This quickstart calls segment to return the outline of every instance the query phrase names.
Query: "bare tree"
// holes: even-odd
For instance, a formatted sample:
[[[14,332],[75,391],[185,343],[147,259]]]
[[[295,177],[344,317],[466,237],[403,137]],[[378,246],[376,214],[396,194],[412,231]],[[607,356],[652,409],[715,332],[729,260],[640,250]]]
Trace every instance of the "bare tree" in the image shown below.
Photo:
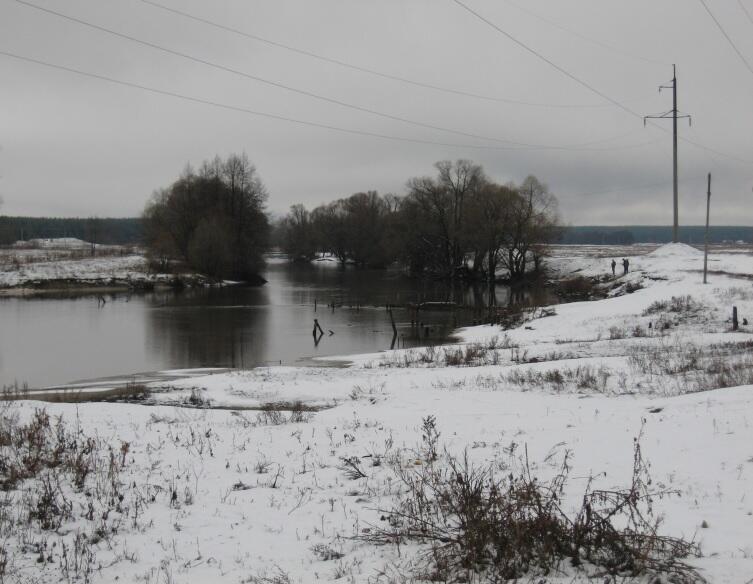
[[[454,280],[486,278],[493,282],[499,264],[508,268],[511,279],[523,278],[532,261],[536,270],[540,267],[544,248],[558,233],[557,201],[545,185],[530,175],[519,187],[513,184],[499,185],[486,178],[481,166],[467,160],[437,162],[437,176],[412,178],[407,182],[408,194],[404,197],[390,195],[381,196],[374,191],[361,192],[316,208],[309,214],[303,206],[294,206],[281,224],[286,247],[291,259],[312,257],[312,247],[332,253],[343,263],[350,261],[363,266],[385,266],[397,259],[409,267],[411,271]],[[309,225],[313,226],[315,245],[311,241]]]
[[[311,214],[315,230],[317,240],[322,250],[332,253],[343,263],[349,261],[361,266],[384,267],[396,260],[399,243],[396,239],[393,207],[399,206],[399,199],[393,195],[382,197],[375,191],[367,191],[354,194],[350,196],[316,208]]]
[[[281,245],[283,250],[288,256],[291,261],[310,261],[315,257],[318,249],[314,223],[310,212],[302,204],[292,205],[286,217],[282,219],[280,226],[281,232]]]
[[[213,277],[260,281],[258,273],[263,264],[262,253],[267,244],[268,224],[264,209],[267,193],[247,155],[231,155],[227,160],[216,159],[204,163],[196,175],[189,165],[170,187],[156,192],[144,212],[145,233],[150,252],[160,258],[177,258],[202,271],[211,268]],[[199,249],[199,242],[203,242],[213,253]],[[209,260],[212,253],[222,256]]]
[[[438,174],[437,178],[425,177],[411,179],[408,183],[409,192],[406,202],[406,211],[413,215],[413,228],[418,230],[416,242],[418,248],[429,248],[422,251],[429,252],[434,271],[438,271],[451,278],[455,278],[465,264],[466,249],[463,245],[467,203],[484,187],[486,181],[482,167],[466,160],[459,160],[453,163],[449,161],[441,161],[436,164]]]
[[[505,253],[501,255],[501,261],[509,271],[511,279],[522,279],[526,273],[528,261],[532,260],[538,269],[541,258],[541,246],[554,240],[557,236],[559,229],[559,220],[557,200],[550,192],[547,185],[542,183],[535,176],[528,176],[517,189],[517,194],[511,206],[511,216],[505,244]]]
[[[482,272],[485,265],[487,280],[491,282],[495,280],[496,271],[500,258],[500,254],[507,240],[511,225],[512,215],[512,210],[516,202],[517,192],[509,186],[487,183],[479,192],[469,207],[468,214],[467,238],[474,255],[473,269],[478,273]]]
[[[315,227],[316,236],[321,246],[321,250],[332,254],[343,264],[349,259],[347,234],[346,215],[343,199],[315,208],[312,213],[312,217]]]

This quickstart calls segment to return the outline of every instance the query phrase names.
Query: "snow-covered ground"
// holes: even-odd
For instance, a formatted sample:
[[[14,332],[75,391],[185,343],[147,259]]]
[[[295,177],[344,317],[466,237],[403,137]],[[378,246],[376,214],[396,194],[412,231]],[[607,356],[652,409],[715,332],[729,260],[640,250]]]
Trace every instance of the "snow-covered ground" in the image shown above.
[[[140,255],[131,255],[121,257],[117,256],[67,260],[58,260],[20,264],[17,269],[5,270],[0,273],[0,287],[4,288],[26,286],[52,280],[66,280],[84,283],[102,283],[116,280],[127,281],[125,280],[144,281],[148,279],[145,258]]]
[[[90,242],[71,237],[61,237],[57,238],[35,238],[14,243],[12,248],[21,249],[36,249],[59,250],[83,250],[90,249],[92,244]],[[96,247],[105,247],[100,244],[95,244]]]
[[[57,238],[53,239],[41,239],[19,242],[12,247],[0,249],[0,293],[13,294],[30,289],[50,286],[56,283],[63,287],[92,287],[142,285],[146,283],[165,283],[176,279],[176,274],[157,274],[150,271],[142,250],[136,248],[113,245],[95,245],[95,255],[91,256],[91,244],[75,238]],[[186,281],[199,280],[197,275],[186,274],[182,276]]]
[[[716,252],[709,260],[709,284],[702,284],[703,254],[685,245],[666,245],[630,258],[630,274],[607,283],[612,297],[596,301],[557,305],[553,312],[537,310],[520,327],[506,332],[493,325],[460,330],[461,343],[453,346],[344,357],[349,363],[343,368],[275,367],[182,378],[149,385],[151,407],[137,404],[45,404],[21,401],[12,409],[27,421],[39,406],[67,421],[81,441],[90,436],[108,457],[80,486],[59,487],[71,507],[70,517],[54,528],[42,529],[36,515],[21,529],[11,529],[0,519],[4,554],[18,581],[54,582],[75,576],[72,566],[95,582],[407,582],[418,545],[375,546],[357,538],[384,526],[385,510],[390,510],[400,489],[393,465],[422,467],[422,420],[435,416],[441,448],[509,473],[527,460],[532,472],[546,480],[556,473],[566,450],[572,454],[569,486],[562,506],[575,508],[590,477],[599,488],[622,488],[630,482],[637,436],[656,487],[677,492],[653,501],[654,513],[663,517],[660,533],[696,540],[703,556],[687,559],[711,583],[745,584],[753,579],[753,328],[742,320],[753,318],[753,254]],[[550,263],[562,275],[602,276],[611,273],[608,253],[578,253],[575,247],[556,252]],[[38,508],[41,504],[30,489],[40,487],[29,478],[0,509]],[[548,576],[545,582],[572,582],[572,568]],[[289,405],[301,402],[297,414],[256,407]],[[364,476],[356,478],[344,468],[356,458]],[[740,331],[731,332],[732,305],[738,308]]]

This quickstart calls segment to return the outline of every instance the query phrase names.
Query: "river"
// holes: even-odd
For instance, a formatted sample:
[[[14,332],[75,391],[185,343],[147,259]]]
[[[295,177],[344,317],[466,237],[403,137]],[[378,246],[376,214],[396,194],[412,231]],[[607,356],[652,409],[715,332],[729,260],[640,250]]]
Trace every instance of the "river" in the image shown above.
[[[95,294],[0,299],[0,386],[27,385],[32,389],[111,376],[129,376],[145,372],[202,367],[243,368],[268,365],[290,365],[311,364],[311,358],[381,351],[393,346],[393,329],[385,304],[401,306],[392,312],[399,332],[396,345],[407,347],[446,342],[455,328],[472,324],[483,315],[490,299],[501,307],[511,302],[511,291],[508,287],[452,289],[441,283],[410,278],[398,270],[358,270],[325,261],[303,266],[290,264],[272,255],[264,274],[269,283],[260,287],[239,287],[109,294],[105,305],[100,307]],[[456,311],[422,311],[419,318],[424,325],[419,336],[411,325],[412,311],[403,308],[409,303],[454,301],[469,308]],[[319,321],[325,334],[316,343],[312,335],[314,317]]]

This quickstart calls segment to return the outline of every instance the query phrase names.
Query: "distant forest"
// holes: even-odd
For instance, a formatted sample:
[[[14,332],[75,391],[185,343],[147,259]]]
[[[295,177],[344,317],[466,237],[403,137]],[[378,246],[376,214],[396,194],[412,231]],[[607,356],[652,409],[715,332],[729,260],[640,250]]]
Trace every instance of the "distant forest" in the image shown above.
[[[69,237],[106,244],[140,244],[144,236],[141,218],[49,218],[0,216],[0,245],[8,245],[20,240],[27,240],[39,238],[54,238]]]
[[[19,240],[42,238],[73,237],[88,241],[92,230],[91,218],[49,218],[0,216],[0,245],[6,245]],[[563,228],[561,244],[620,244],[643,243],[666,243],[671,241],[671,226],[641,226],[576,226]],[[140,244],[143,240],[143,227],[141,218],[97,218],[98,243],[125,244]],[[710,242],[715,243],[742,241],[753,244],[753,227],[739,226],[711,226],[710,231]],[[685,243],[694,244],[702,244],[704,235],[704,226],[681,226],[680,231],[680,240]]]
[[[614,244],[651,243],[667,243],[672,241],[672,226],[635,226],[577,226],[564,228],[560,242],[564,244]],[[717,243],[743,241],[747,243],[753,242],[753,227],[739,226],[709,226],[709,243]],[[705,226],[679,226],[679,238],[681,242],[689,244],[703,244],[704,238]]]

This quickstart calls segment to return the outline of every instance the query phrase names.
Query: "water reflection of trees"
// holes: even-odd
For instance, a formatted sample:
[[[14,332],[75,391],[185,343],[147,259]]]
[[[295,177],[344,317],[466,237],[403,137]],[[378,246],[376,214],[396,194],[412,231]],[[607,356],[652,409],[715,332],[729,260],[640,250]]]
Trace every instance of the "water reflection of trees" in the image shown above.
[[[147,345],[168,367],[248,367],[283,360],[290,363],[308,355],[372,351],[389,348],[389,341],[393,336],[387,305],[392,305],[399,338],[410,346],[444,342],[457,327],[493,321],[497,310],[528,303],[539,305],[551,302],[535,298],[540,289],[486,284],[466,285],[410,278],[397,271],[341,269],[334,266],[292,266],[283,264],[269,267],[266,276],[270,283],[260,288],[229,288],[218,290],[189,290],[179,294],[167,293],[151,297],[147,314]],[[313,318],[320,318],[325,337],[318,346],[312,339]],[[449,310],[415,310],[423,302],[448,303]],[[329,336],[330,327],[337,331],[336,336]],[[379,307],[365,311],[358,308]],[[319,311],[314,311],[315,300]],[[334,301],[336,309],[329,308]]]
[[[525,286],[511,287],[506,285],[482,282],[468,283],[459,282],[453,283],[427,278],[413,278],[398,270],[375,270],[357,269],[352,266],[310,265],[299,265],[291,264],[283,267],[292,301],[299,304],[313,304],[315,299],[322,305],[334,304],[349,306],[362,305],[383,306],[388,304],[398,306],[428,302],[440,302],[453,303],[464,307],[481,309],[496,306],[502,307],[526,302],[537,295],[539,289]]]
[[[536,304],[545,302],[545,290],[523,286],[509,286],[490,283],[492,284],[478,284],[464,288],[463,300],[462,305],[477,309],[485,309],[493,307],[510,307],[532,303]]]
[[[197,290],[155,296],[153,304],[147,311],[147,342],[151,349],[160,353],[164,362],[169,362],[171,367],[250,367],[266,361],[265,339],[269,333],[269,314],[265,307],[268,303],[267,292],[262,288],[241,288],[220,290]]]

